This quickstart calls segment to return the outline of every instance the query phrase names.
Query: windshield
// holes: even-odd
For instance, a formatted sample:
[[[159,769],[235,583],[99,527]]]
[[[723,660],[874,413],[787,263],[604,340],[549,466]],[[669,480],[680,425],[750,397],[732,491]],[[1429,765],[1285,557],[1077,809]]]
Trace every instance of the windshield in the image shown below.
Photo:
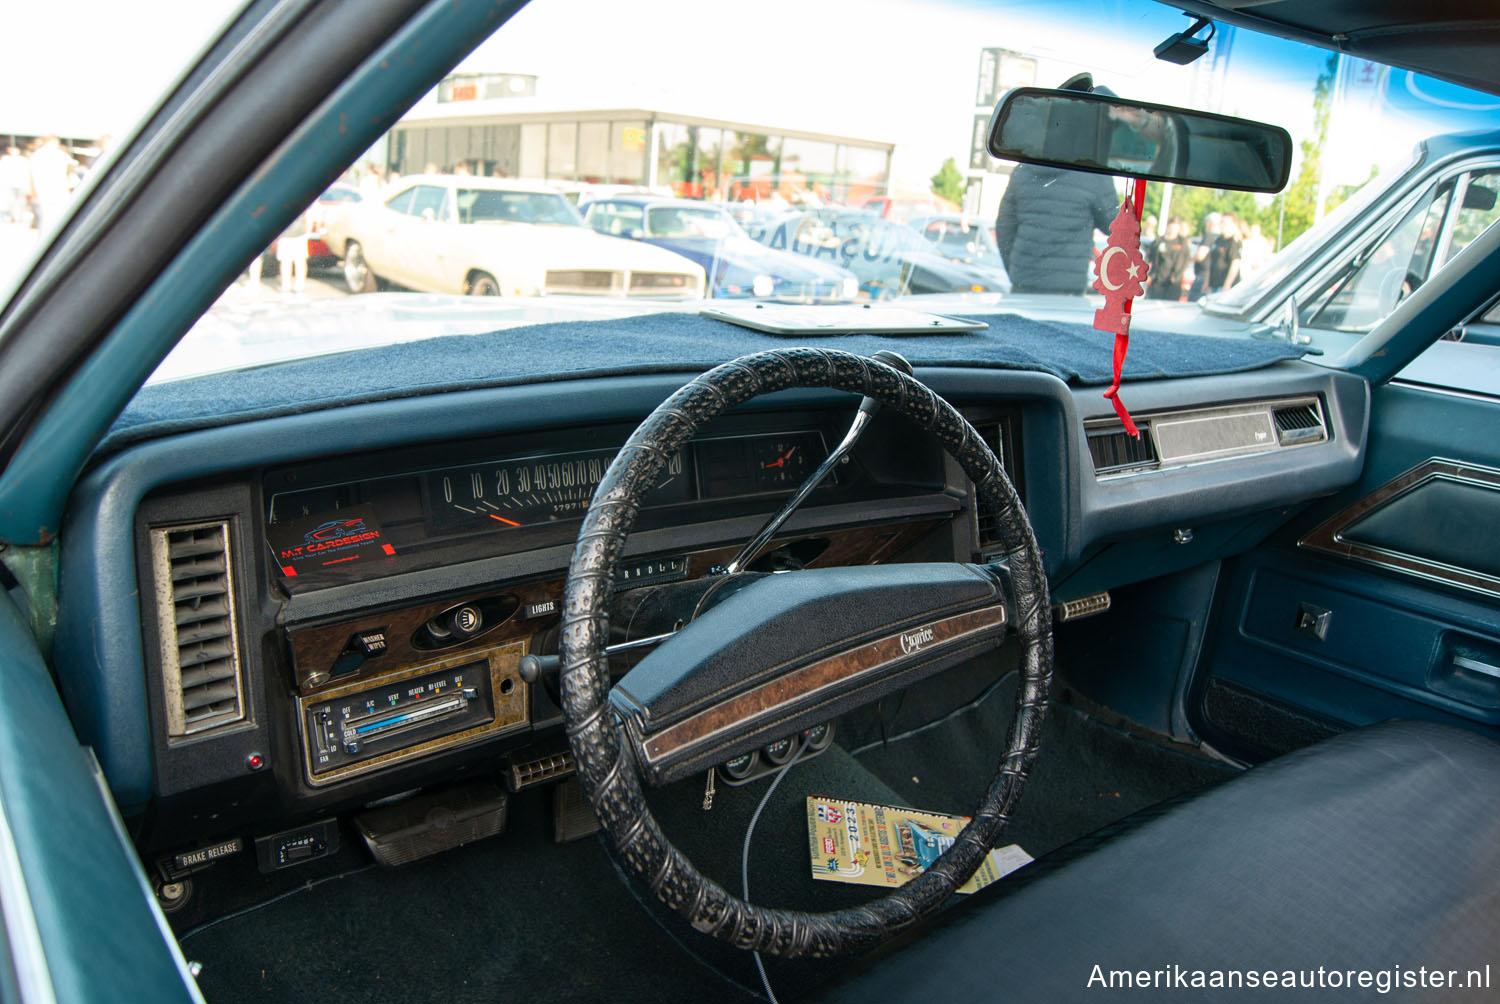
[[[459,218],[461,223],[512,222],[574,226],[582,226],[583,222],[570,202],[561,194],[515,191],[459,188],[456,194]]]
[[[992,230],[988,224],[962,218],[941,218],[927,221],[916,219],[912,225],[944,254],[957,260],[993,264],[1002,263]]]
[[[353,164],[319,166],[334,182],[251,261],[203,317],[156,379],[398,341],[556,319],[695,310],[726,297],[825,306],[897,301],[951,315],[1015,312],[1087,327],[1103,303],[1093,272],[1131,179],[998,161],[988,154],[986,128],[1000,96],[1016,86],[1055,87],[1082,72],[1120,96],[1273,123],[1292,135],[1291,180],[1283,192],[1264,195],[1149,182],[1140,224],[1141,253],[1149,269],[1133,326],[1218,337],[1264,337],[1266,329],[1242,321],[1248,309],[1322,260],[1329,244],[1376,224],[1369,210],[1415,169],[1409,152],[1428,137],[1500,126],[1494,98],[1350,56],[1220,25],[1206,55],[1185,67],[1153,58],[1154,47],[1185,26],[1180,12],[1158,3],[1107,0],[883,2],[872,16],[855,19],[827,0],[768,0],[752,18],[734,6],[701,5],[690,18],[663,0],[633,7],[652,43],[647,51],[580,26],[613,8],[535,0],[444,76]],[[17,275],[87,183],[90,171],[151,100],[108,118],[100,95],[137,86],[129,54],[150,47],[157,86],[171,78],[159,60],[181,67],[236,4],[169,4],[171,31],[65,7],[81,39],[64,75],[39,54],[12,53],[13,116],[0,124],[0,277]],[[1476,175],[1468,197],[1450,188],[1442,217],[1412,219],[1391,247],[1360,262],[1398,260],[1424,275],[1453,256],[1492,215],[1477,202],[1496,183]],[[1370,271],[1332,274],[1304,310],[1316,326],[1359,331],[1415,286]],[[837,47],[788,57],[788,25],[820,26]],[[729,72],[730,60],[782,61],[796,71]],[[850,75],[849,52],[863,65],[902,65],[904,73]]]
[[[720,239],[741,235],[739,229],[729,215],[719,209],[704,207],[654,207],[647,211],[647,229],[652,236],[674,238],[697,238]]]

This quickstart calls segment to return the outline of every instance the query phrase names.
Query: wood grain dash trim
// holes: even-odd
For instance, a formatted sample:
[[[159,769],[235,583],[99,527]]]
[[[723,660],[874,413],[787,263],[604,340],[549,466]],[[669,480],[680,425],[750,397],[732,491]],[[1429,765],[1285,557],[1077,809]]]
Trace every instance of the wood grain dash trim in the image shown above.
[[[737,695],[693,715],[644,740],[646,759],[653,763],[714,739],[721,733],[748,720],[780,716],[792,707],[833,688],[848,689],[865,677],[892,671],[902,664],[921,662],[1007,627],[1005,605],[996,604],[884,636],[874,641],[807,665]]]

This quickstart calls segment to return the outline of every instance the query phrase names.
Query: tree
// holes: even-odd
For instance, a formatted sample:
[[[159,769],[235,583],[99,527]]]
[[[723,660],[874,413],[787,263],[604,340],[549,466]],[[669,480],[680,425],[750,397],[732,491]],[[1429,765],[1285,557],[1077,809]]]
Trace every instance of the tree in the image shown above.
[[[938,196],[955,203],[962,204],[964,192],[964,180],[956,165],[954,158],[949,157],[944,162],[941,168],[931,179],[931,191]]]
[[[1333,85],[1338,65],[1338,53],[1330,54],[1323,72],[1316,79],[1314,90],[1314,126],[1312,135],[1300,143],[1301,163],[1296,178],[1272,205],[1274,215],[1281,224],[1281,238],[1276,246],[1283,247],[1310,227],[1314,221],[1321,178],[1321,153],[1327,137],[1332,101]],[[1276,233],[1275,225],[1267,232]],[[1280,219],[1283,208],[1285,219]]]

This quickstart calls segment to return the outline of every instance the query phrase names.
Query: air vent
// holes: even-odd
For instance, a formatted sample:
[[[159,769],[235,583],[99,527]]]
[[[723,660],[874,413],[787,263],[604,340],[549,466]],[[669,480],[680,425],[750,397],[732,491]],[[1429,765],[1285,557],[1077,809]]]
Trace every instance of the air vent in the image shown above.
[[[976,500],[978,526],[977,533],[980,547],[984,548],[1001,544],[998,526],[998,516],[987,506]],[[1003,434],[1000,423],[990,422],[976,426],[976,430],[1001,462],[1003,468],[1009,473],[1004,449]]]
[[[1154,444],[1146,424],[1141,422],[1141,435],[1137,437],[1130,436],[1121,426],[1106,427],[1088,434],[1088,444],[1096,473],[1103,474],[1155,466],[1158,460]]]
[[[225,521],[150,530],[163,685],[169,738],[182,738],[245,720],[245,698],[233,597],[228,527]]]
[[[1284,446],[1323,441],[1326,437],[1325,429],[1315,403],[1299,403],[1294,405],[1275,408],[1272,416],[1276,429],[1279,444]]]

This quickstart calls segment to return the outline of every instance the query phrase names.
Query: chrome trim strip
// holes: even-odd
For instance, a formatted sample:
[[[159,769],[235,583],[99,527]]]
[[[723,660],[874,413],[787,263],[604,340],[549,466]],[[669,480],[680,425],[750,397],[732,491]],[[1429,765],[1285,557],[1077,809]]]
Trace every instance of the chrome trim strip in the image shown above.
[[[4,806],[0,803],[0,917],[3,921],[7,945],[21,999],[28,1004],[56,1004],[57,999],[24,873]]]
[[[1344,538],[1343,533],[1373,512],[1430,482],[1443,481],[1463,483],[1500,491],[1500,469],[1434,457],[1382,485],[1321,523],[1298,540],[1298,547],[1494,597],[1500,598],[1500,578],[1470,569],[1460,568],[1420,556],[1373,546]]]
[[[1466,391],[1454,389],[1407,379],[1396,378],[1389,381],[1389,385],[1403,387],[1413,390],[1474,401],[1489,404],[1500,403],[1500,397],[1488,395],[1473,391]]]

